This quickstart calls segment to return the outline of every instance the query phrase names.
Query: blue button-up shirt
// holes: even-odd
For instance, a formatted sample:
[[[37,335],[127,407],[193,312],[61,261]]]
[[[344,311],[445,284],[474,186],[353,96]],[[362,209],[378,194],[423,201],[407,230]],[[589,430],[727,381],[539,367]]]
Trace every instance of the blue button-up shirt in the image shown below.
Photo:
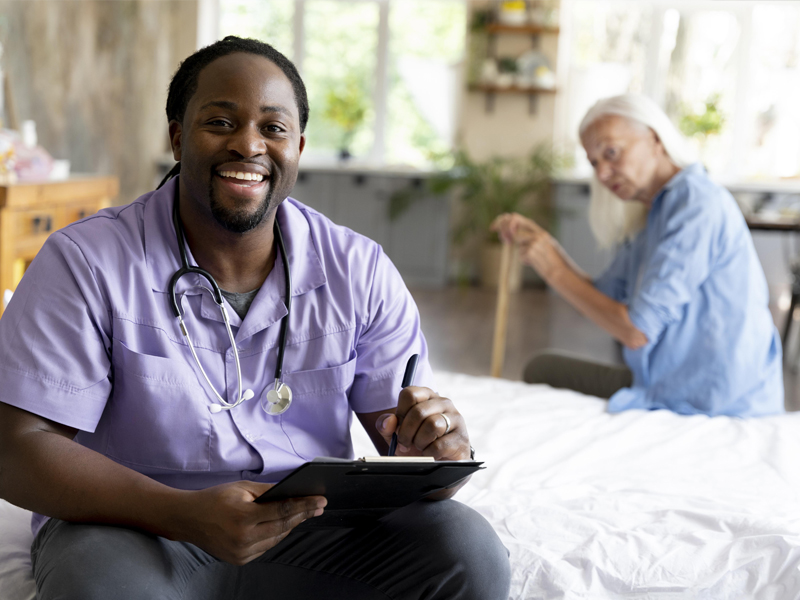
[[[242,321],[231,307],[227,308],[241,360],[243,387],[253,389],[256,397],[231,410],[212,415],[208,407],[218,401],[200,373],[170,308],[169,281],[181,264],[171,214],[176,188],[175,181],[124,206],[105,210],[52,234],[23,277],[0,323],[0,400],[79,430],[74,440],[128,467],[176,488],[195,489],[242,479],[273,482],[306,461],[321,456],[352,458],[351,415],[395,408],[407,359],[413,353],[421,354],[415,384],[432,386],[432,376],[416,306],[396,269],[375,242],[331,222],[317,212],[289,198],[277,210],[292,275],[292,306],[284,364],[284,380],[293,390],[293,405],[282,416],[268,416],[259,405],[265,391],[273,387],[280,322],[286,315],[283,257],[281,253]],[[185,321],[202,364],[215,387],[230,403],[237,398],[237,375],[229,338],[218,308],[199,276],[187,274],[178,281]],[[34,517],[34,531],[43,519]]]
[[[779,337],[768,308],[768,287],[743,216],[729,192],[709,180],[701,164],[693,164],[676,174],[654,199],[644,231],[620,249],[608,270],[594,283],[600,291],[628,306],[631,321],[649,340],[640,350],[624,349],[625,360],[633,374],[633,387],[620,389],[608,402],[611,413],[628,409],[668,409],[683,414],[759,416],[783,412],[782,350]]]

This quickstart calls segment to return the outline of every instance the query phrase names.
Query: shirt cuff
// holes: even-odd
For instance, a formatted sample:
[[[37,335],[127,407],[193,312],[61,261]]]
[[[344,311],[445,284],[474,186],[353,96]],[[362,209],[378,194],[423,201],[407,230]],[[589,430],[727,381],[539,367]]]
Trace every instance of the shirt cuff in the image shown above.
[[[30,374],[6,368],[0,367],[0,386],[3,390],[3,399],[4,403],[70,427],[91,433],[94,432],[103,412],[108,399],[107,395],[92,394],[87,390],[82,390],[44,381]]]
[[[657,311],[648,306],[642,306],[639,302],[629,307],[629,317],[634,326],[646,336],[649,344],[653,344],[660,335],[666,325],[665,321],[657,314]]]

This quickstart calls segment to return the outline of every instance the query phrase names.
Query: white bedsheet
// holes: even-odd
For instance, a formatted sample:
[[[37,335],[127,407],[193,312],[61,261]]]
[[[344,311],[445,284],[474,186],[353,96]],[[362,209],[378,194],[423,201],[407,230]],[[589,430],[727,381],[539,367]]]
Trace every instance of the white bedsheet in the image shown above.
[[[513,580],[511,598],[649,598],[777,599],[800,598],[800,414],[747,421],[727,418],[685,417],[666,412],[631,411],[616,415],[606,414],[604,401],[571,392],[501,380],[438,372],[438,391],[454,399],[467,420],[473,445],[488,468],[475,475],[457,497],[482,513],[493,525],[511,554]],[[27,553],[30,539],[23,510],[0,504],[0,599],[27,600],[34,596]],[[367,435],[356,426],[354,433],[357,454],[372,453]]]

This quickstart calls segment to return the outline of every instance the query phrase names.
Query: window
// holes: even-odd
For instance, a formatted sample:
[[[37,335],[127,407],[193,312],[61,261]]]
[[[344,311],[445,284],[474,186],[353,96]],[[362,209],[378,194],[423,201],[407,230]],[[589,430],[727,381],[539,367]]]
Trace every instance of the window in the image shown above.
[[[758,5],[753,10],[752,28],[752,49],[750,56],[749,72],[751,81],[747,110],[752,117],[749,123],[744,162],[750,174],[758,176],[771,175],[785,177],[797,175],[800,162],[800,50],[800,6]]]
[[[255,37],[273,45],[293,60],[302,74],[308,90],[311,115],[307,132],[306,159],[331,160],[345,149],[358,160],[371,163],[422,166],[428,163],[431,152],[447,150],[452,147],[459,68],[464,52],[467,13],[466,0],[219,0],[220,36],[231,35]]]
[[[569,68],[563,137],[585,170],[588,166],[577,139],[577,125],[588,107],[600,98],[629,91],[647,94],[659,103],[676,124],[689,136],[710,173],[727,178],[764,177],[774,178],[800,175],[800,112],[797,108],[800,97],[800,5],[786,2],[654,0],[648,3],[619,0],[563,0],[562,8],[567,10]]]

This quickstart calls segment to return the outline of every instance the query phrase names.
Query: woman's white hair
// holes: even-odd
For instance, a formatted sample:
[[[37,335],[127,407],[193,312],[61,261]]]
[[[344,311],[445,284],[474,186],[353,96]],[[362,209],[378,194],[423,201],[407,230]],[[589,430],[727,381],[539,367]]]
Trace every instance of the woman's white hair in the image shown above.
[[[635,124],[643,125],[655,132],[671,162],[681,169],[696,161],[688,147],[684,138],[659,106],[650,98],[634,94],[626,94],[599,100],[586,114],[579,125],[579,134],[582,139],[586,130],[600,118],[610,115],[620,116]],[[622,200],[607,188],[594,175],[591,185],[591,197],[589,211],[590,226],[601,248],[609,248],[631,239],[645,227],[649,207],[640,202]]]

